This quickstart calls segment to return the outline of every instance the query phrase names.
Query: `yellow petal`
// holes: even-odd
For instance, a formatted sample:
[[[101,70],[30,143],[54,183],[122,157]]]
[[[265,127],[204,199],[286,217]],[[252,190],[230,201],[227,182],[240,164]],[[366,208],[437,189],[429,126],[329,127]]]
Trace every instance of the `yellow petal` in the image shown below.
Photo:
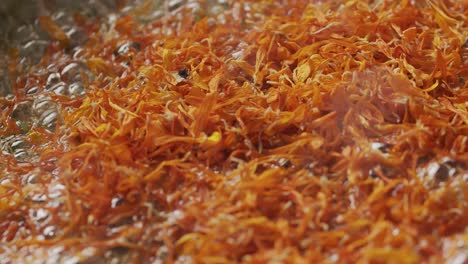
[[[299,82],[305,82],[306,79],[310,76],[311,70],[310,65],[307,63],[305,63],[296,68],[295,73],[296,80]]]

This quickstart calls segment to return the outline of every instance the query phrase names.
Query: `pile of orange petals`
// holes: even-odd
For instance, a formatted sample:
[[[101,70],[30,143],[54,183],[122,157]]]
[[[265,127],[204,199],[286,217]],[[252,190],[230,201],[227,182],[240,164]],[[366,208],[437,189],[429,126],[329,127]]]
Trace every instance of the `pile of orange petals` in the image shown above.
[[[139,18],[150,12],[143,6],[100,27],[75,16],[89,39],[74,54],[70,53],[70,39],[51,18],[41,17],[40,22],[52,40],[36,71],[20,72],[16,54],[11,54],[10,75],[15,77],[15,98],[2,98],[0,137],[22,134],[35,157],[28,160],[19,160],[6,150],[0,154],[0,258],[9,262],[31,259],[66,261],[110,261],[156,263],[467,263],[468,255],[468,6],[465,0],[417,0],[263,1],[245,0],[240,1],[192,1],[151,22]],[[48,76],[36,74],[52,63],[61,72],[72,62],[80,65],[86,91],[84,96],[64,96],[42,88],[35,96],[47,96],[61,107],[55,127],[23,127],[14,122],[12,113],[18,106],[33,97],[25,92],[32,84],[45,86]]]

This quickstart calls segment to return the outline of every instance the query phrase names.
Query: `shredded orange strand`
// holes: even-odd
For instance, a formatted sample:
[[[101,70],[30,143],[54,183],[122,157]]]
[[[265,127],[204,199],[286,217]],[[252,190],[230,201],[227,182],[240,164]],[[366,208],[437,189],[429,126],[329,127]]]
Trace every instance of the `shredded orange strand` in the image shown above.
[[[23,68],[19,50],[11,49],[8,69],[13,95],[0,97],[0,161],[0,263],[29,263],[33,260],[74,263],[466,263],[468,256],[468,2],[457,0],[373,1],[369,0],[305,1],[205,1],[199,0],[172,8],[167,4],[158,7],[151,1],[108,18],[88,19],[77,13],[72,19],[87,40],[77,45],[52,17],[39,17],[40,25],[49,38],[45,53],[36,66]],[[150,17],[156,8],[166,11],[165,15]]]

